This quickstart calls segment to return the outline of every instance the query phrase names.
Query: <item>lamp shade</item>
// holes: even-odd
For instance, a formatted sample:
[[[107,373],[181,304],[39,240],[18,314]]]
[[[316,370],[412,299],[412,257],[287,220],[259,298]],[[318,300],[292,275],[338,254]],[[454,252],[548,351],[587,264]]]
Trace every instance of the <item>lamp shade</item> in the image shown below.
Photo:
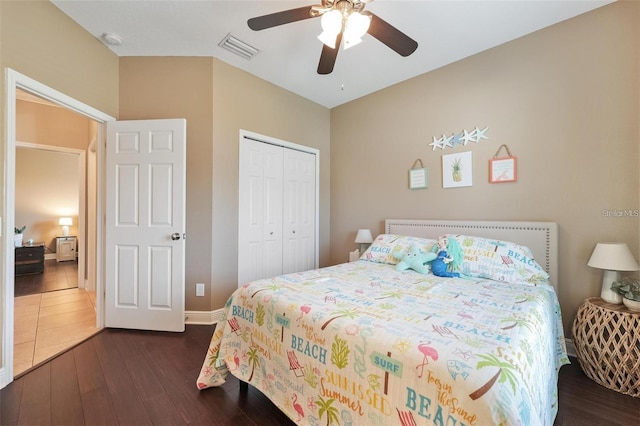
[[[615,271],[636,271],[640,269],[639,265],[631,253],[626,243],[605,242],[597,244],[587,264],[588,266],[601,269]]]
[[[58,225],[63,226],[70,226],[73,224],[72,219],[71,217],[60,217],[58,223]]]
[[[63,236],[68,236],[69,234],[69,226],[73,225],[72,218],[70,217],[60,217],[58,223],[59,226],[60,224],[63,228]]]
[[[372,235],[370,230],[368,229],[359,229],[358,231],[354,242],[356,243],[365,244],[372,243],[373,241]]]

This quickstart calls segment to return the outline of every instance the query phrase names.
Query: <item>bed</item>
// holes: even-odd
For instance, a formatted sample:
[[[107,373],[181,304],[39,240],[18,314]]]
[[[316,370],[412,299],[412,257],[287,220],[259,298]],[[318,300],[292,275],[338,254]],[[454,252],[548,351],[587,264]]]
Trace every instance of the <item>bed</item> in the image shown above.
[[[568,362],[557,295],[557,225],[550,222],[520,222],[401,220],[385,220],[385,229],[358,261],[245,283],[229,298],[213,335],[196,384],[201,389],[222,385],[229,373],[258,389],[295,422],[304,425],[478,425],[497,424],[552,425],[557,412],[557,381],[559,368]],[[397,254],[419,246],[427,252],[442,235],[459,242],[465,252],[461,278],[444,278],[409,270],[396,271]]]

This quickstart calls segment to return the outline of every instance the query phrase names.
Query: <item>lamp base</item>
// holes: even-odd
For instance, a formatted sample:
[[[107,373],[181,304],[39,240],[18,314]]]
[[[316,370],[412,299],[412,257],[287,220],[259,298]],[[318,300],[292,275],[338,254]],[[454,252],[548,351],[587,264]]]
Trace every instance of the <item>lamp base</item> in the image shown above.
[[[63,236],[69,236],[69,226],[65,225],[63,227]]]
[[[603,280],[601,292],[601,298],[607,302],[614,304],[618,304],[622,303],[622,296],[611,289],[611,285],[614,281],[618,281],[620,279],[620,275],[618,271],[604,270],[603,276]]]

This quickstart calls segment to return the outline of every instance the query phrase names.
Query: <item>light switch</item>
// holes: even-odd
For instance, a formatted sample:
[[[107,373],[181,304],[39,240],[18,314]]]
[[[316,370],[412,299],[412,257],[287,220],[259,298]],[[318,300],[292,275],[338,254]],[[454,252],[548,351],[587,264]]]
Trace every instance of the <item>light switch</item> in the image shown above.
[[[205,294],[205,290],[204,283],[197,283],[196,286],[196,296],[199,297],[203,297]]]

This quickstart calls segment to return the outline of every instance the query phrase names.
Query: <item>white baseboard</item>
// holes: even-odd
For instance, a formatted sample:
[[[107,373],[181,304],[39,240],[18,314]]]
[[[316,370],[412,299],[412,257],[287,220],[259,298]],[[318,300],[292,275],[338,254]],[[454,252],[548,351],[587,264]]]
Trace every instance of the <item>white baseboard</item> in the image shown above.
[[[575,346],[572,340],[570,339],[565,338],[565,342],[567,351],[567,354],[572,357],[577,357],[576,350]]]
[[[212,311],[185,311],[185,324],[200,325],[210,325],[217,324],[222,314],[223,309],[219,309]]]

